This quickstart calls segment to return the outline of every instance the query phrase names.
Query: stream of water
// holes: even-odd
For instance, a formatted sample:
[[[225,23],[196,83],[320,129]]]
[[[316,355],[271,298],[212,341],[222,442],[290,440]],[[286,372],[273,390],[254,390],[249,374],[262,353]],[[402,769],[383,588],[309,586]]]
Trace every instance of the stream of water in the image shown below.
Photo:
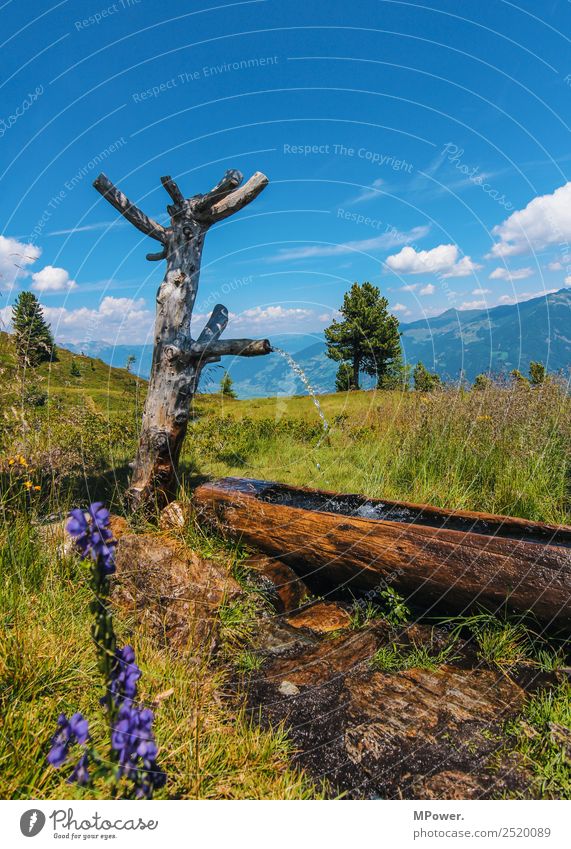
[[[307,376],[301,367],[292,357],[289,353],[277,347],[271,347],[272,352],[278,353],[289,365],[294,372],[301,380],[311,398],[322,422],[324,433],[328,431],[330,427],[318,399],[315,391],[311,385]]]

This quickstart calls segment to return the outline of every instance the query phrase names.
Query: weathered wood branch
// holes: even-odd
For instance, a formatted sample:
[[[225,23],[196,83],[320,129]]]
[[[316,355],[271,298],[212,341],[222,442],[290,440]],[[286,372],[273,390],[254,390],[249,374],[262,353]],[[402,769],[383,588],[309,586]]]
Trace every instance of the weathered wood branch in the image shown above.
[[[205,345],[213,341],[217,340],[225,329],[228,323],[228,310],[223,304],[216,304],[211,315],[197,340],[197,344],[201,345]]]
[[[167,175],[161,177],[161,183],[177,207],[184,207],[185,199],[176,182],[172,180],[171,176]]]
[[[209,219],[213,222],[219,221],[231,215],[240,210],[253,201],[261,192],[269,182],[267,177],[260,172],[256,172],[244,185],[226,195],[224,198],[218,201],[211,206],[208,211]]]
[[[149,236],[165,244],[167,237],[165,228],[145,214],[137,207],[118,189],[114,185],[107,177],[104,173],[101,173],[92,184],[100,194],[132,224],[139,230]]]
[[[230,339],[226,340],[219,340],[203,345],[196,343],[192,343],[190,351],[192,356],[220,356],[231,355],[248,357],[265,355],[271,352],[271,345],[268,339],[255,340],[247,339]]]
[[[213,205],[221,200],[236,189],[242,183],[243,177],[242,173],[234,168],[226,172],[224,176],[215,187],[205,194],[196,198],[195,205],[195,210],[198,215],[208,215]]]

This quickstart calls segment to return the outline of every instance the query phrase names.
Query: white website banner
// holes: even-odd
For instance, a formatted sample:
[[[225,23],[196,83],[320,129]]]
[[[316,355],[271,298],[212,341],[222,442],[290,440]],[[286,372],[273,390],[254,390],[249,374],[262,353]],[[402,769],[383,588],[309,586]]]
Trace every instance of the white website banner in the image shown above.
[[[339,849],[362,845],[368,849],[409,847],[544,846],[554,849],[571,846],[569,820],[571,813],[571,802],[487,801],[378,801],[297,802],[213,801],[162,801],[152,802],[104,801],[56,802],[0,801],[1,844],[6,847],[57,845],[108,845],[120,847],[172,846],[245,847],[249,849],[284,847]]]

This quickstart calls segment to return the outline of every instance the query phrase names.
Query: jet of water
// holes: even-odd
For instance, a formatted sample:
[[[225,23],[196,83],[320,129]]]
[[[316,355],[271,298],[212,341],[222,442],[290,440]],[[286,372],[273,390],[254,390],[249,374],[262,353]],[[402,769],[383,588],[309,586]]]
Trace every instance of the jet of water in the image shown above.
[[[289,365],[296,375],[300,378],[312,400],[316,408],[322,422],[324,433],[328,431],[330,427],[318,399],[315,391],[312,387],[307,376],[299,364],[293,359],[289,353],[277,347],[272,346],[271,351],[279,354]]]

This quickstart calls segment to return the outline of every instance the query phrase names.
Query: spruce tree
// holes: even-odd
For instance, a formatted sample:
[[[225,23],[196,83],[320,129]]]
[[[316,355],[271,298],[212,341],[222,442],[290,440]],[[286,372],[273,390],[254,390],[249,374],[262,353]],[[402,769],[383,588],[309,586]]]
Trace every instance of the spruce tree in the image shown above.
[[[531,361],[529,365],[529,369],[530,381],[532,386],[537,386],[541,385],[546,381],[547,373],[545,366],[541,362]]]
[[[237,397],[235,392],[233,388],[233,381],[228,372],[225,372],[220,384],[221,394],[226,397],[233,398]]]
[[[413,373],[414,387],[416,391],[425,392],[431,392],[442,383],[438,374],[429,372],[420,360],[415,367]]]
[[[336,392],[344,392],[349,391],[355,388],[353,382],[353,369],[350,363],[345,362],[341,362],[338,368],[335,381]]]
[[[355,283],[345,295],[343,305],[340,310],[342,321],[335,320],[325,331],[327,346],[327,355],[335,361],[349,364],[352,370],[352,388],[359,389],[359,380],[361,372],[376,376],[379,387],[392,364],[401,357],[399,325],[397,318],[388,312],[388,300],[380,295],[379,289],[368,282],[361,284]]]
[[[12,309],[12,322],[18,358],[20,365],[35,366],[42,362],[51,360],[54,356],[54,341],[49,327],[44,318],[42,308],[34,294],[26,291],[20,293]]]

